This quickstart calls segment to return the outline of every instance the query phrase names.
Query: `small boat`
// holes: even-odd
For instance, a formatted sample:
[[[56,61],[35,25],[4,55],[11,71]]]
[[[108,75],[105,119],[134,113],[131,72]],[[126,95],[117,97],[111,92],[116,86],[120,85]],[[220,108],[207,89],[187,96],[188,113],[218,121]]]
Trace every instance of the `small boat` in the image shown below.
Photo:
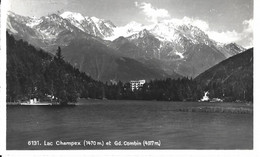
[[[40,102],[35,99],[31,99],[30,101],[20,103],[20,105],[52,105],[52,103],[48,102]]]

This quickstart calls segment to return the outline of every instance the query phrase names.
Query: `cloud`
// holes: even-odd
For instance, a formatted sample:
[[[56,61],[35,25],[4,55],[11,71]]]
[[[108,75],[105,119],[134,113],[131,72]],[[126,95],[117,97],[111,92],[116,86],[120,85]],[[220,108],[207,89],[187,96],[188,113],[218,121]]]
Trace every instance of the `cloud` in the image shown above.
[[[248,19],[250,20],[245,20],[242,22],[243,26],[243,30],[240,32],[234,31],[236,30],[230,31],[220,32],[208,30],[206,32],[210,38],[218,42],[225,43],[238,42],[236,43],[240,44],[246,48],[252,47],[253,45],[253,19]]]
[[[209,37],[211,39],[217,42],[223,43],[227,43],[236,42],[241,40],[241,33],[236,32],[235,30],[231,31],[226,31],[218,32],[210,29],[208,22],[207,22],[203,20],[186,17],[179,19],[174,18],[170,20],[170,21],[179,25],[181,25],[185,24],[185,25],[189,24],[197,27],[206,33]]]
[[[250,20],[244,20],[243,22],[244,28],[244,32],[249,33],[253,33],[253,19],[248,19]]]
[[[187,17],[185,17],[181,19],[172,18],[170,21],[179,25],[186,24],[186,25],[189,24],[197,27],[206,33],[209,37],[211,39],[217,42],[224,43],[230,43],[235,42],[245,47],[246,48],[252,47],[253,45],[253,19],[245,20],[241,23],[243,26],[243,30],[239,32],[235,30],[229,31],[221,31],[221,32],[210,29],[209,24],[205,21],[199,19],[195,19]]]
[[[163,9],[159,9],[154,7],[149,3],[142,2],[142,3],[135,2],[135,6],[141,9],[142,11],[148,18],[147,20],[154,23],[158,23],[159,18],[167,18],[171,17],[168,11],[169,10]],[[204,31],[208,29],[209,29],[209,27],[208,23],[202,20],[190,18],[185,16],[183,19],[172,18],[170,21],[171,21],[178,24],[190,24],[196,26],[202,30]]]
[[[199,28],[203,31],[207,31],[209,28],[209,24],[206,22],[202,20],[193,20],[191,23],[191,25],[193,25]]]
[[[147,20],[154,23],[157,23],[159,18],[165,18],[170,17],[170,16],[169,12],[165,9],[159,9],[154,7],[149,3],[142,2],[142,3],[135,2],[135,6],[141,9],[142,11],[148,18]]]
[[[219,32],[215,31],[207,31],[206,33],[208,34],[209,38],[215,40],[217,42],[223,43],[227,43],[236,42],[241,40],[241,35],[237,32],[234,30],[232,31]]]
[[[242,33],[242,38],[247,39],[246,42],[247,40],[247,45],[244,47],[248,48],[253,47],[253,19],[248,19],[250,20],[245,20],[243,21],[244,29]]]
[[[195,19],[191,18],[185,16],[183,19],[173,19],[177,22],[178,20],[180,21],[179,24],[187,24],[185,25],[189,24],[197,27],[203,31],[207,31],[209,28],[209,24],[205,21],[199,19]]]
[[[142,3],[135,2],[135,6],[142,10],[142,12],[146,15],[147,19],[149,22],[158,23],[159,20],[166,18],[170,18],[172,19],[163,20],[180,25],[187,24],[185,25],[189,24],[197,27],[206,33],[209,37],[211,39],[217,42],[223,43],[227,43],[236,42],[241,45],[245,47],[252,47],[253,45],[253,19],[245,20],[242,22],[243,28],[243,30],[239,32],[235,30],[229,31],[224,31],[220,32],[213,30],[211,30],[209,24],[205,21],[200,19],[196,19],[188,17],[184,17],[181,19],[175,18],[171,18],[170,14],[169,13],[166,9],[160,9],[156,8],[149,3],[142,2]]]

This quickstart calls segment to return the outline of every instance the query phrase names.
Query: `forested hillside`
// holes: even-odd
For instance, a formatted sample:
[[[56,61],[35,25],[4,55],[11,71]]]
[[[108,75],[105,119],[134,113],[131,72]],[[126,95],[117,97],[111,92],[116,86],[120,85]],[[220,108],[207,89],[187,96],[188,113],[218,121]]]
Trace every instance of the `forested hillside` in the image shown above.
[[[54,96],[57,100],[61,102],[75,102],[78,97],[93,98],[102,98],[102,83],[94,80],[77,69],[73,68],[70,64],[65,62],[61,54],[61,49],[58,47],[56,56],[52,56],[44,51],[35,49],[34,47],[25,42],[21,40],[18,41],[12,36],[7,33],[7,71],[6,75],[7,79],[7,101],[11,102],[16,101],[28,100],[28,99],[36,97],[36,98],[45,99],[49,96]]]
[[[204,89],[209,91],[211,97],[216,97],[230,99],[230,101],[239,100],[253,101],[253,48],[251,48],[242,53],[229,58],[225,60],[213,67],[209,69],[200,75],[195,79]]]

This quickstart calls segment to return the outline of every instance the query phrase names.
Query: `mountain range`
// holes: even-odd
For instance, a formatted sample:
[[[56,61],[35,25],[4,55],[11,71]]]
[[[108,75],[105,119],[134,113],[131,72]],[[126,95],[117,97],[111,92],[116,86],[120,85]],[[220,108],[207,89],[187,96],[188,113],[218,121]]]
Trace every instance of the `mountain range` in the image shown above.
[[[7,29],[15,38],[24,40],[38,48],[43,49],[53,54],[55,53],[58,46],[61,46],[64,57],[70,63],[95,79],[103,81],[117,80],[128,81],[134,79],[157,79],[169,77],[174,78],[183,76],[194,77],[220,62],[245,50],[244,48],[234,43],[218,43],[210,39],[207,34],[197,27],[190,24],[182,24],[169,20],[165,20],[155,24],[146,26],[133,22],[121,27],[115,26],[111,21],[97,18],[84,16],[79,13],[67,12],[47,15],[39,18],[33,17],[26,17],[18,15],[9,11],[7,21]]]

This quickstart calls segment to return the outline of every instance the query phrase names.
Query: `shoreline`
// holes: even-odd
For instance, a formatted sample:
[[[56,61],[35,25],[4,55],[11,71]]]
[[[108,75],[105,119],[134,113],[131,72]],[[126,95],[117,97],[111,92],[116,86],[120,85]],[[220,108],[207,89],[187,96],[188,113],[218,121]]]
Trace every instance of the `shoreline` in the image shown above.
[[[57,103],[45,102],[40,102],[37,104],[38,103],[34,104],[24,104],[17,102],[6,102],[7,107],[8,106],[12,106],[16,105],[21,106],[60,106],[58,105],[63,106],[75,106],[76,103],[72,103],[70,102],[66,105],[61,105]]]
[[[89,99],[85,99],[81,102],[76,103],[76,106],[97,105],[145,105],[162,103],[163,104],[168,105],[168,106],[165,110],[165,111],[186,112],[197,112],[216,113],[224,113],[245,114],[253,114],[253,103],[249,103],[235,102],[181,102],[161,101],[156,101],[136,100],[107,100]]]
[[[166,111],[183,112],[191,112],[218,113],[222,113],[243,114],[253,114],[253,103],[249,103],[225,102],[176,102],[160,101],[156,101],[134,100],[109,100],[89,99],[81,99],[76,104],[75,102],[73,106],[80,106],[99,105],[121,105],[119,106],[126,105],[141,105],[143,106],[153,104],[158,105],[160,104],[164,105],[162,109]],[[7,101],[7,106],[46,106],[44,105],[20,105],[20,103],[8,102]],[[51,106],[72,106],[70,103],[67,105],[48,105]],[[164,109],[165,105],[168,106]]]

